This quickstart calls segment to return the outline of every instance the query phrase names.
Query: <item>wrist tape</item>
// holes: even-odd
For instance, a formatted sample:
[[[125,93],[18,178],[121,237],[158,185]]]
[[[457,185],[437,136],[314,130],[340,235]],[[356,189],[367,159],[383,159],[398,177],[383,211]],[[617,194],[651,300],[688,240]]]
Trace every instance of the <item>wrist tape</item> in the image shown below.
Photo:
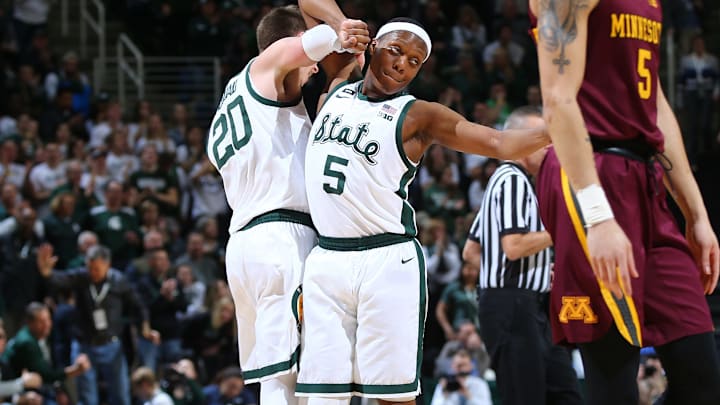
[[[321,60],[330,53],[335,51],[338,52],[342,51],[340,40],[335,31],[329,26],[325,24],[321,24],[303,33],[301,37],[303,48],[307,56],[312,60],[317,62]]]
[[[592,184],[576,192],[576,197],[582,213],[586,228],[615,217],[613,213],[604,191],[600,185],[596,184]]]

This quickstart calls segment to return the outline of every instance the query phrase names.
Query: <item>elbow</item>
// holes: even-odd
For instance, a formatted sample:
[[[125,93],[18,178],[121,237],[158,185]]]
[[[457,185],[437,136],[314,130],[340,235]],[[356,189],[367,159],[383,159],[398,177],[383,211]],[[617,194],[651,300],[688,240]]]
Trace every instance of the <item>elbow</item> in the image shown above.
[[[512,249],[508,249],[506,250],[505,251],[505,255],[508,259],[509,260],[514,261],[519,259],[523,257],[520,253],[519,251]]]

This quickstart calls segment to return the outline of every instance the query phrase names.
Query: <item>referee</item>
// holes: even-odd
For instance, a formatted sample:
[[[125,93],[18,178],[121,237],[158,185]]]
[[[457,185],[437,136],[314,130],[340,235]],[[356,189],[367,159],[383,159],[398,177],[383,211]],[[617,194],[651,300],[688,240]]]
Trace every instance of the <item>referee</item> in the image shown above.
[[[495,371],[498,390],[503,405],[581,404],[577,381],[568,350],[552,344],[550,324],[547,313],[547,296],[550,289],[551,250],[552,240],[542,224],[530,176],[537,173],[547,152],[545,148],[519,160],[503,162],[491,177],[478,214],[471,228],[469,237],[463,252],[463,259],[473,263],[480,263],[479,292],[479,315],[481,335],[491,357],[491,366]],[[544,125],[540,110],[533,107],[520,107],[507,118],[506,129],[535,128]]]

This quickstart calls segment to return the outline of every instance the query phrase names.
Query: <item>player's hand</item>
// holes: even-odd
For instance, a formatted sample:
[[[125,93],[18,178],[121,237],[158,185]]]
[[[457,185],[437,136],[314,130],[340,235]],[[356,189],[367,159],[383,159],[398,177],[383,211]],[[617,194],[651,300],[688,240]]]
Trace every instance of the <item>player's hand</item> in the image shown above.
[[[346,19],[340,24],[340,28],[337,34],[338,34],[342,48],[353,53],[363,53],[367,47],[370,41],[369,31],[366,23],[360,20]]]
[[[635,266],[634,257],[631,244],[626,235],[614,219],[610,219],[593,226],[588,230],[587,239],[590,257],[590,263],[596,276],[617,298],[621,298],[624,294],[632,295],[632,288],[630,276],[634,278],[640,277]]]
[[[711,294],[717,286],[720,269],[720,251],[718,247],[718,240],[710,224],[707,220],[686,224],[686,237],[691,251],[700,270],[701,279],[704,289],[705,294]]]
[[[40,246],[37,251],[37,257],[36,262],[38,270],[43,277],[49,277],[58,260],[58,256],[53,256],[53,249],[52,245],[46,243]]]

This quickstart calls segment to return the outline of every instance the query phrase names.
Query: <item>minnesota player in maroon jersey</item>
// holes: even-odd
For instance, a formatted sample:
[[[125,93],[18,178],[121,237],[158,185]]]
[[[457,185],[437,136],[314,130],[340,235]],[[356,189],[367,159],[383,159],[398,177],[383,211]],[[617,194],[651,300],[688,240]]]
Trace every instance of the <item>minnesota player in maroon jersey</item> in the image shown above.
[[[678,123],[662,91],[658,77],[662,15],[659,0],[530,0],[531,11],[537,18],[538,53],[545,118],[554,145],[540,171],[537,185],[541,214],[556,246],[555,277],[551,302],[554,338],[559,342],[578,344],[583,356],[589,404],[638,404],[637,379],[640,346],[655,346],[669,378],[665,404],[720,404],[720,368],[712,337],[713,326],[703,294],[710,294],[717,285],[719,264],[718,243],[687,160]],[[668,210],[663,182],[681,209],[687,223],[685,240]]]

